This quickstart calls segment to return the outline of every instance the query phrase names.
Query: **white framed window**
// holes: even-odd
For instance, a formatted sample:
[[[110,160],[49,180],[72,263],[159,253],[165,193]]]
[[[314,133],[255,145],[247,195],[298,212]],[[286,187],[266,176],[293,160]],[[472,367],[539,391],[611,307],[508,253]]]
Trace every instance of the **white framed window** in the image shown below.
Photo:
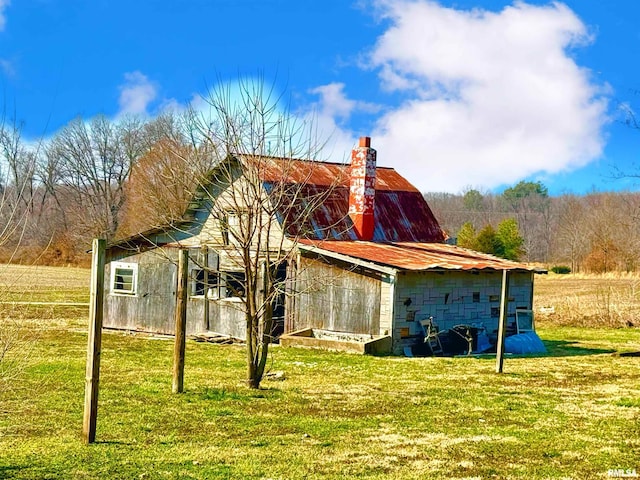
[[[138,264],[132,263],[113,262],[111,270],[111,292],[115,294],[135,295],[137,290]]]

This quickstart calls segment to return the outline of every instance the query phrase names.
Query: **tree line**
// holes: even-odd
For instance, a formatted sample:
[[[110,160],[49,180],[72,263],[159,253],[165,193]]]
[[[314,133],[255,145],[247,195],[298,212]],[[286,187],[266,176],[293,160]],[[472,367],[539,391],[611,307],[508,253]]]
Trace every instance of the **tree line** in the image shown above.
[[[114,120],[99,116],[87,121],[80,118],[73,120],[49,139],[33,142],[23,139],[21,125],[4,123],[0,128],[0,220],[3,226],[0,232],[0,261],[9,262],[61,264],[88,262],[87,252],[93,238],[115,239],[125,237],[151,227],[169,223],[180,218],[199,178],[209,170],[219,156],[204,139],[208,130],[201,127],[201,121],[190,113],[180,115],[166,114],[151,120],[132,117]]]
[[[495,254],[510,259],[541,263],[550,266],[565,266],[574,272],[586,272],[601,273],[613,271],[636,271],[640,266],[640,192],[595,192],[583,195],[568,194],[550,196],[546,187],[540,182],[530,182],[522,181],[499,194],[470,189],[460,194],[436,193],[426,193],[425,197],[434,213],[449,236],[460,245]]]
[[[198,181],[227,152],[220,152],[208,136],[212,127],[192,112],[165,114],[153,119],[131,117],[114,120],[101,116],[86,121],[80,118],[73,120],[50,138],[34,142],[23,139],[20,125],[5,122],[0,128],[0,262],[75,264],[88,262],[87,251],[93,238],[120,239],[154,226],[168,224],[180,218]],[[640,264],[640,193],[629,192],[550,195],[543,183],[522,181],[498,194],[471,189],[459,194],[425,193],[425,198],[448,235],[460,245],[511,259],[554,265],[565,265],[575,272],[636,271]]]

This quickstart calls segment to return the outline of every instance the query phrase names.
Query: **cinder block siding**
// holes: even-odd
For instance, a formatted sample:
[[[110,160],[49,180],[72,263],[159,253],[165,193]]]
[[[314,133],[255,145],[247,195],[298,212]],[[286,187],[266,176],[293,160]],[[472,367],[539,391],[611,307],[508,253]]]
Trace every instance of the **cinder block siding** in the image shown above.
[[[412,343],[420,332],[419,324],[414,321],[416,316],[431,315],[441,330],[448,329],[459,324],[483,324],[490,336],[497,330],[498,322],[501,290],[502,272],[497,271],[475,272],[399,272],[396,280],[394,300],[394,321],[393,332],[395,353],[401,353],[403,345]],[[515,318],[515,308],[532,308],[533,276],[528,272],[512,272],[510,276],[508,313],[510,318]]]

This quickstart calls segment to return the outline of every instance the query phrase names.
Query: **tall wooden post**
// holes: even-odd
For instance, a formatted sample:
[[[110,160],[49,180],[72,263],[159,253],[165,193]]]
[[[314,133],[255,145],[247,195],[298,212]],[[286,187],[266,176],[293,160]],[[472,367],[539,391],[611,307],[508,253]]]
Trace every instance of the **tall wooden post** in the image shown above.
[[[92,264],[90,294],[90,304],[85,385],[85,393],[83,427],[83,439],[86,444],[94,443],[95,439],[97,420],[97,415],[101,346],[101,338],[103,319],[104,287],[104,279],[106,248],[106,239],[94,239],[92,247]]]
[[[187,295],[188,293],[188,270],[189,252],[185,248],[179,251],[176,298],[175,321],[175,336],[173,366],[173,372],[172,393],[183,393],[186,334]]]
[[[204,294],[204,325],[207,331],[210,329],[210,316],[208,296],[209,288],[209,249],[206,245],[202,247],[203,259],[203,272]]]
[[[508,312],[509,284],[509,275],[508,270],[504,269],[503,272],[501,292],[500,311],[497,345],[496,368],[496,373],[503,373],[504,349],[504,343],[507,324]]]

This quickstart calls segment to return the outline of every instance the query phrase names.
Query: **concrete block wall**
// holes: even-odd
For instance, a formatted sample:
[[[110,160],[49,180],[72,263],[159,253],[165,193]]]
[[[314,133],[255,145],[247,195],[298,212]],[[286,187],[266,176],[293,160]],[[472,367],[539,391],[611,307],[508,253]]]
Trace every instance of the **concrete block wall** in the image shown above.
[[[433,316],[435,322],[441,330],[449,329],[458,324],[483,324],[490,337],[498,326],[502,276],[501,271],[471,272],[400,272],[396,279],[394,302],[394,323],[393,328],[394,352],[401,353],[403,346],[415,343],[421,333],[421,329],[415,319],[422,316]],[[514,272],[510,275],[508,312],[510,322],[515,319],[515,308],[532,309],[533,277],[530,272]]]

